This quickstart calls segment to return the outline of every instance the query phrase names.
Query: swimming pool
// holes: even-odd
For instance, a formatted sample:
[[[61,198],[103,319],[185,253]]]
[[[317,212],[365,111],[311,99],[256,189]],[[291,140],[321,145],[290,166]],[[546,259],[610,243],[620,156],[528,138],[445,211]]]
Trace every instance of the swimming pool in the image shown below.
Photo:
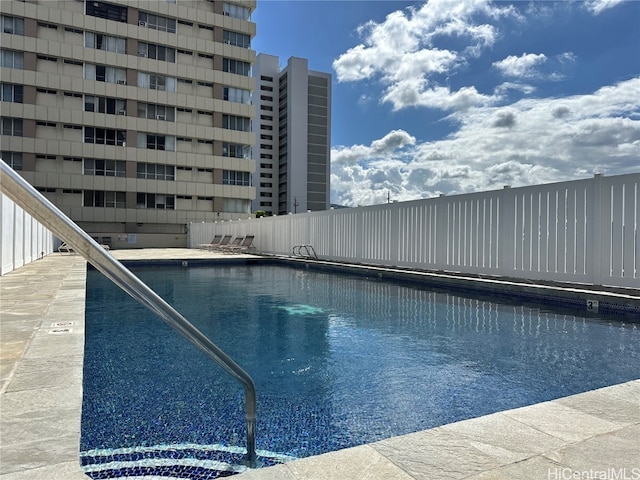
[[[631,380],[640,377],[640,332],[636,325],[597,317],[582,318],[567,312],[554,312],[535,306],[501,304],[372,279],[276,266],[184,268],[142,267],[133,271],[231,356],[255,379],[258,396],[257,443],[261,462],[269,464],[326,452]],[[81,455],[85,470],[93,478],[144,475],[171,475],[175,478],[214,478],[238,470],[244,442],[243,391],[241,387],[209,359],[94,270],[89,272],[87,282],[87,309]]]

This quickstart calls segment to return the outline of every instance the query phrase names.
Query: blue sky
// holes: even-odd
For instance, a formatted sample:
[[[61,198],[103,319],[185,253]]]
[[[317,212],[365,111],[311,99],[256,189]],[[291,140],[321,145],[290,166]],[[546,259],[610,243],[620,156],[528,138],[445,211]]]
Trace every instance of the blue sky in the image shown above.
[[[573,1],[494,2],[481,0],[431,0],[427,2],[383,1],[293,1],[259,0],[252,18],[258,28],[252,47],[258,52],[279,56],[282,67],[290,56],[308,58],[310,68],[333,74],[331,203],[353,206],[387,202],[387,196],[399,201],[503,188],[505,184],[520,186],[591,177],[595,173],[613,175],[640,171],[640,1],[605,0]]]

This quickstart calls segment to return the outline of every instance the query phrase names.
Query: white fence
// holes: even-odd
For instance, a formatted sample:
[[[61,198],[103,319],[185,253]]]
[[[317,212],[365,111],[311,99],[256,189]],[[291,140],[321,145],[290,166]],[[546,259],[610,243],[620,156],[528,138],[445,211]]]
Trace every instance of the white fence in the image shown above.
[[[0,275],[3,275],[19,267],[53,252],[54,244],[53,234],[5,195],[0,192],[0,224],[2,228],[0,239]]]
[[[640,207],[640,173],[609,177],[598,175],[591,179],[397,203],[302,214],[204,224],[191,223],[189,233],[189,247],[209,242],[214,234],[256,235],[255,245],[264,253],[290,255],[295,244],[311,244],[321,259],[513,277],[536,280],[553,280],[640,288]]]

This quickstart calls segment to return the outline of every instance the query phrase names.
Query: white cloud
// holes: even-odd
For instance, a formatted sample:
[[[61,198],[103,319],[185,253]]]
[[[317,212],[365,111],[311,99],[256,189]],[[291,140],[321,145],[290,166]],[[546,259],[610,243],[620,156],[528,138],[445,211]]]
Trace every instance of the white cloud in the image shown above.
[[[407,146],[414,145],[416,141],[415,137],[402,130],[393,130],[382,138],[372,142],[370,146],[358,145],[354,145],[350,147],[335,147],[332,151],[331,160],[333,165],[352,165],[358,162],[367,162],[373,160],[377,160],[392,154],[397,150]]]
[[[587,0],[584,5],[590,12],[596,15],[600,14],[603,11],[607,9],[612,8],[619,4],[625,0]]]
[[[543,54],[529,54],[525,53],[519,57],[515,56],[509,56],[502,60],[493,63],[493,66],[500,70],[503,75],[511,77],[520,77],[524,78],[537,76],[536,67],[546,62],[548,58]]]
[[[463,2],[456,0],[431,0],[419,8],[410,8],[405,11],[394,11],[381,23],[369,22],[358,29],[362,42],[339,56],[333,63],[339,82],[359,81],[373,79],[379,80],[385,87],[384,102],[390,102],[395,110],[411,106],[422,106],[445,109],[468,108],[472,105],[485,105],[492,102],[491,98],[478,93],[474,87],[467,87],[454,92],[435,81],[435,76],[445,74],[454,70],[465,63],[467,57],[478,56],[481,51],[494,45],[498,35],[495,27],[478,19],[482,18],[493,19],[504,16],[518,17],[516,11],[512,6],[495,5],[485,0],[474,0]],[[464,45],[459,51],[437,47],[440,41],[451,38],[462,41]]]
[[[575,55],[571,52],[564,52],[551,58],[543,54],[534,54],[526,53],[519,56],[511,55],[502,60],[494,62],[492,65],[501,72],[504,76],[522,79],[533,79],[553,81],[559,81],[565,78],[563,71],[569,69],[575,63],[576,59]]]
[[[451,194],[498,189],[507,184],[514,186],[544,183],[587,177],[597,172],[612,174],[638,172],[640,163],[640,76],[611,86],[604,87],[590,94],[558,98],[523,99],[508,106],[491,106],[476,107],[450,115],[460,123],[460,128],[446,139],[418,144],[413,136],[402,130],[395,130],[366,146],[339,147],[332,150],[332,202],[354,206],[386,202],[388,193],[395,200],[408,200],[436,196],[440,193]]]
[[[529,94],[533,93],[536,89],[534,86],[526,84],[510,82],[506,82],[499,85],[495,89],[495,94],[499,96],[503,96],[510,90],[520,91],[525,94]]]

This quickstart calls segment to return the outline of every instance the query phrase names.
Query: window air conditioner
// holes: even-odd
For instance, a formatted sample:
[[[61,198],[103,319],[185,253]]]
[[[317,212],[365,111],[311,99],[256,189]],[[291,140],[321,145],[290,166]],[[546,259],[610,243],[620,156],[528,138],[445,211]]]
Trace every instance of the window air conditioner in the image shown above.
[[[156,115],[156,119],[159,120],[164,120],[162,121],[166,120],[166,116],[164,115]]]
[[[147,57],[147,53],[143,52],[138,52],[138,56],[145,57]]]
[[[118,113],[120,115],[126,115],[126,111],[124,110],[119,110]]]
[[[146,22],[144,21],[139,21],[139,26],[147,27],[146,26]]]
[[[125,80],[120,79],[115,82],[118,84],[124,85],[126,84]]]
[[[231,41],[229,40],[224,40],[224,43],[230,45],[231,45]]]

